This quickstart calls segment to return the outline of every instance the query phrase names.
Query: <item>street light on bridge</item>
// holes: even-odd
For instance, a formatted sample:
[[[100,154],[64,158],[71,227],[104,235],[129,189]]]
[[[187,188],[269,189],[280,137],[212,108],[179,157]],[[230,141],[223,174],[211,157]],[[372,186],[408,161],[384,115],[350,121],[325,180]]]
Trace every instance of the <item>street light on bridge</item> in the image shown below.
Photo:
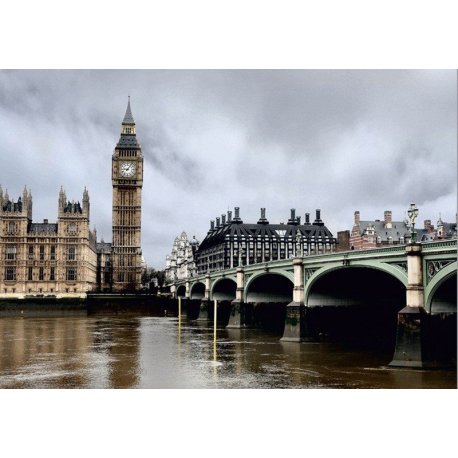
[[[418,209],[415,204],[416,203],[411,203],[407,213],[411,226],[411,243],[416,243],[416,235],[417,235],[414,229],[415,225],[415,222],[418,215]]]

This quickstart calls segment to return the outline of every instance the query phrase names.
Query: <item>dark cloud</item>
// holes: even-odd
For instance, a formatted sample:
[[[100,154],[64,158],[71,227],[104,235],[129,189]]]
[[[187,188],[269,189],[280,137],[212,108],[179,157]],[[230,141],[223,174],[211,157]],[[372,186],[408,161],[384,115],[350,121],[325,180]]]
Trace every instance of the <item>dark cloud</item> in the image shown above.
[[[34,198],[34,220],[57,218],[57,194],[62,184],[70,199],[80,200],[84,186],[88,187],[91,198],[92,222],[106,241],[111,240],[111,156],[118,138],[128,93],[131,97],[138,137],[145,155],[145,172],[143,216],[143,251],[148,264],[161,267],[176,235],[183,230],[201,239],[205,236],[210,220],[235,206],[240,206],[244,221],[257,221],[260,207],[267,207],[267,215],[271,222],[287,221],[290,207],[302,214],[321,208],[323,217],[333,232],[350,228],[354,210],[360,210],[363,219],[382,218],[384,210],[392,209],[394,218],[402,219],[410,200],[420,205],[419,219],[436,219],[441,211],[443,219],[454,220],[456,212],[456,162],[457,110],[456,71],[410,71],[238,70],[70,71],[42,71],[0,71],[0,183],[17,197],[25,184],[32,187]]]

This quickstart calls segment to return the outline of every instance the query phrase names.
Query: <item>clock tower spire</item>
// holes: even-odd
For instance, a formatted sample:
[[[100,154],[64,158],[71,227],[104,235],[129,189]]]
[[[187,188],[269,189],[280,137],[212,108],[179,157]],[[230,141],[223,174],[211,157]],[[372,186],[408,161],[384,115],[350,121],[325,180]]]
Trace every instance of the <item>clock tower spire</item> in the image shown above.
[[[112,157],[112,181],[113,193],[112,226],[113,235],[112,243],[113,289],[118,292],[125,291],[133,291],[139,289],[141,285],[141,203],[143,179],[143,156],[141,148],[136,136],[136,126],[131,109],[129,95],[126,112],[121,125],[121,133]]]

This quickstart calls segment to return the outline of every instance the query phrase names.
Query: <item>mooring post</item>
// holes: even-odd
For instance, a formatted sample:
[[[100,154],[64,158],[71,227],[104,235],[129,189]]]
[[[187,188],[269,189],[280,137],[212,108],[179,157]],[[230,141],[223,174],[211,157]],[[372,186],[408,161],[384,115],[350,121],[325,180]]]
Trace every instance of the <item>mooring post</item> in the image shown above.
[[[214,303],[214,331],[213,350],[213,358],[215,362],[216,360],[216,353],[217,333],[217,301],[215,298]]]
[[[406,246],[407,263],[408,283],[406,291],[406,306],[398,312],[398,319],[396,345],[393,360],[389,366],[414,367],[429,367],[432,365],[425,350],[426,339],[425,338],[425,330],[427,323],[428,315],[424,307],[424,293],[422,263],[422,249],[421,244],[416,243],[412,243]]]
[[[281,341],[301,342],[304,332],[305,315],[304,296],[304,274],[303,259],[300,257],[293,258],[294,278],[293,301],[287,305],[284,332]]]
[[[236,280],[237,285],[236,292],[236,298],[231,303],[231,310],[228,324],[225,328],[240,328],[245,326],[245,306],[243,300],[245,284],[245,278],[244,271],[243,267],[237,267]]]

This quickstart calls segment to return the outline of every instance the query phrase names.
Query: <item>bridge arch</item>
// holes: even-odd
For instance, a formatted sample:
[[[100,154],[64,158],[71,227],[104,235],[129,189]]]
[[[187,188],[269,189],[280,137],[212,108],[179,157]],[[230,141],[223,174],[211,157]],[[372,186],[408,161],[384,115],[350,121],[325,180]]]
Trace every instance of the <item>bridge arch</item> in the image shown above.
[[[185,297],[186,295],[186,286],[184,285],[178,285],[176,291],[176,297]]]
[[[270,270],[257,273],[248,278],[249,279],[245,282],[244,293],[244,302],[255,302],[259,299],[264,299],[257,294],[261,292],[260,288],[266,287],[265,292],[265,301],[270,303],[269,297],[266,296],[270,292],[274,293],[271,297],[275,302],[275,288],[279,289],[280,296],[285,300],[291,296],[290,300],[292,302],[292,289],[294,286],[294,281],[293,274],[285,271]],[[270,285],[261,285],[269,280],[274,280]],[[291,295],[289,293],[289,288],[291,285]]]
[[[211,296],[210,296],[212,300],[225,301],[231,301],[235,299],[236,295],[236,289],[237,287],[236,280],[230,277],[224,277],[219,279],[214,282],[211,288]]]
[[[246,324],[258,327],[280,334],[283,332],[286,315],[286,308],[288,303],[292,302],[294,285],[292,278],[284,272],[272,271],[264,271],[249,278],[246,284],[244,294],[244,298],[246,310]]]
[[[205,284],[201,282],[196,282],[191,286],[190,291],[190,299],[203,299],[205,295]]]
[[[442,269],[436,274],[425,289],[425,308],[430,313],[456,313],[457,309],[457,263],[453,262]]]
[[[333,340],[342,340],[380,346],[393,351],[395,345],[398,313],[406,304],[406,291],[407,277],[402,273],[401,269],[391,266],[387,269],[381,263],[377,265],[359,264],[353,264],[349,266],[337,265],[324,268],[314,273],[306,284],[305,301],[309,326],[314,334]]]
[[[304,286],[304,291],[305,305],[307,305],[307,298],[314,283],[321,277],[333,271],[343,269],[363,268],[380,270],[396,278],[407,288],[408,282],[407,272],[393,265],[382,262],[353,262],[348,266],[343,266],[341,262],[328,265],[317,270],[309,277]]]

